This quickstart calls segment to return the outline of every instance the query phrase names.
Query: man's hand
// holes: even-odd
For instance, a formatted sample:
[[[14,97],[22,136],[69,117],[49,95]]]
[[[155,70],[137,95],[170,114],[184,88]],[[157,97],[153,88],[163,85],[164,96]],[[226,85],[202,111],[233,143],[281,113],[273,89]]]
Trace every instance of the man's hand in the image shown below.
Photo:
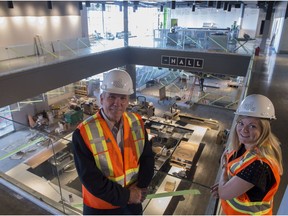
[[[147,193],[148,192],[147,188],[140,188],[135,185],[137,184],[134,184],[129,187],[130,193],[129,204],[137,204],[141,203],[146,199]]]
[[[140,189],[141,191],[141,197],[142,195],[141,199],[141,203],[145,200],[148,192],[148,189],[146,188],[142,188]]]
[[[134,184],[129,187],[130,193],[129,201],[128,204],[137,204],[141,203],[142,196],[141,189],[139,188]]]

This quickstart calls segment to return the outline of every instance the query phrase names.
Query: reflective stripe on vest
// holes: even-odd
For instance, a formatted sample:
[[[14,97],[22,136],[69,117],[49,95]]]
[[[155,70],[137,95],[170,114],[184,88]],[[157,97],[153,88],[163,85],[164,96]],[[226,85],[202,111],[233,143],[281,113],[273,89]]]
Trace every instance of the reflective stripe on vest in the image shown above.
[[[139,120],[134,113],[125,113],[126,116],[128,120],[131,130],[136,149],[138,161],[140,157],[144,147],[144,143],[145,138],[144,135],[144,131],[142,130],[142,126]]]
[[[247,197],[246,192],[245,194],[239,197],[231,199],[232,200],[225,200],[230,207],[235,211],[239,213],[246,214],[261,214],[259,215],[268,214],[271,210],[273,202],[273,199],[269,201],[264,201],[252,202],[247,199],[242,199],[240,198]],[[236,175],[241,170],[246,167],[250,164],[258,159],[257,155],[254,154],[248,151],[244,153],[244,155],[237,160],[229,167],[228,171],[228,175],[229,179]],[[232,155],[234,154],[230,154],[230,158]]]
[[[95,119],[95,121],[93,121],[89,124],[85,124],[85,129],[87,133],[90,142],[93,155],[97,166],[106,177],[114,176],[113,175],[113,171],[111,159],[108,151],[107,145],[102,128],[98,119]],[[94,126],[93,122],[96,124]],[[100,161],[102,161],[101,165]]]
[[[228,171],[228,176],[231,178],[236,171],[240,168],[241,168],[242,165],[246,163],[252,162],[252,160],[255,160],[256,155],[250,152],[245,152],[242,158],[242,159],[237,162],[233,163]]]
[[[137,179],[137,175],[139,170],[139,167],[132,168],[127,170],[125,170],[125,174],[116,177],[114,174],[112,163],[108,150],[106,141],[102,127],[99,119],[97,117],[91,121],[91,119],[84,122],[84,126],[90,143],[95,162],[97,166],[106,177],[115,182],[123,186],[133,183]],[[145,141],[144,132],[140,121],[136,115],[132,113],[124,113],[127,118],[132,135],[135,147],[135,151],[137,152],[137,159],[138,161],[143,151]]]
[[[235,199],[227,200],[226,200],[227,202],[235,211],[240,212],[244,214],[248,214],[252,215],[256,214],[263,215],[268,213],[271,209],[271,202],[262,202],[264,201],[258,202],[244,202],[237,200],[239,199],[233,198]]]

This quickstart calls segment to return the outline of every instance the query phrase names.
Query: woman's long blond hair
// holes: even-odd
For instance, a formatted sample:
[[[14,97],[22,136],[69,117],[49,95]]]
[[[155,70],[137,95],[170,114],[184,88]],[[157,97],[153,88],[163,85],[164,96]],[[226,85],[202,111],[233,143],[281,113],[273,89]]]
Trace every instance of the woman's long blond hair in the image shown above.
[[[260,121],[261,130],[262,130],[256,146],[252,151],[253,151],[259,155],[260,157],[265,158],[273,164],[277,166],[279,171],[280,176],[283,172],[282,159],[282,153],[279,140],[278,139],[272,132],[271,129],[270,120],[266,119],[259,119]],[[245,116],[238,116],[237,121],[236,119],[236,124],[233,125],[229,139],[227,144],[228,146],[228,150],[231,151],[237,151],[239,148],[241,144],[239,141],[236,129],[237,122]]]

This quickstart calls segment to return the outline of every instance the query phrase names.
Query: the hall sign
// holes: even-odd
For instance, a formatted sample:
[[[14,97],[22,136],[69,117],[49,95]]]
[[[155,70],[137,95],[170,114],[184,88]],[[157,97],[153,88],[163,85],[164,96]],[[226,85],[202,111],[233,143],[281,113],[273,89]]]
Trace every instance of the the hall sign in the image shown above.
[[[164,65],[179,66],[193,68],[197,68],[202,69],[204,65],[204,59],[194,58],[177,57],[169,56],[161,56],[161,64]]]

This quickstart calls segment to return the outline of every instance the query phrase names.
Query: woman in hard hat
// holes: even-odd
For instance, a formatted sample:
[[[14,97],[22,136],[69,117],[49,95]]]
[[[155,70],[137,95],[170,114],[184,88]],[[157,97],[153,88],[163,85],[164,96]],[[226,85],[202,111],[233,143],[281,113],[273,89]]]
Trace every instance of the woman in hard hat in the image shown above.
[[[83,122],[79,125],[73,134],[73,150],[75,163],[80,180],[82,184],[83,210],[83,214],[118,215],[126,214],[131,215],[142,214],[142,203],[147,192],[147,188],[154,174],[154,155],[152,151],[152,147],[144,128],[144,124],[140,116],[136,113],[126,112],[129,102],[129,95],[134,93],[132,80],[130,76],[126,71],[116,69],[108,72],[103,81],[101,86],[102,92],[100,96],[101,107],[100,111]]]
[[[231,131],[227,148],[223,154],[221,160],[221,165],[222,171],[219,182],[212,187],[211,191],[214,196],[221,198],[221,205],[224,213],[228,215],[235,214],[248,214],[252,215],[257,214],[263,215],[267,214],[271,215],[273,207],[273,198],[278,188],[280,181],[280,177],[283,173],[282,160],[282,155],[279,141],[271,131],[270,123],[272,119],[276,119],[274,107],[271,101],[265,96],[257,94],[253,94],[246,97],[242,102],[236,112],[237,118],[236,123]]]

